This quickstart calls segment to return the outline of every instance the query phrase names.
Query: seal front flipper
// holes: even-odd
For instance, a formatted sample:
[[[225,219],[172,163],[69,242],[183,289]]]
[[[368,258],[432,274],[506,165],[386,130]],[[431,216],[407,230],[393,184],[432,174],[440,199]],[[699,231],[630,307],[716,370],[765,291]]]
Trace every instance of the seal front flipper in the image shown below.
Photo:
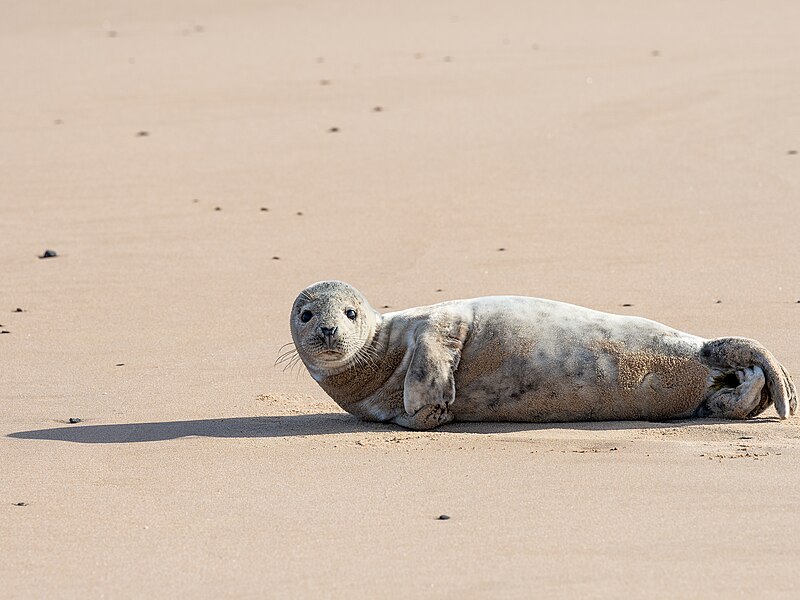
[[[406,415],[423,423],[436,423],[424,428],[430,428],[452,419],[438,414],[442,412],[446,413],[456,394],[454,372],[458,365],[467,331],[465,323],[455,322],[444,325],[433,323],[422,326],[415,334],[412,357],[404,380],[403,399]],[[427,418],[416,417],[428,406],[437,409]]]
[[[393,422],[403,427],[415,430],[429,430],[452,421],[454,416],[448,410],[447,406],[435,405],[426,405],[412,415],[405,413],[394,418]]]

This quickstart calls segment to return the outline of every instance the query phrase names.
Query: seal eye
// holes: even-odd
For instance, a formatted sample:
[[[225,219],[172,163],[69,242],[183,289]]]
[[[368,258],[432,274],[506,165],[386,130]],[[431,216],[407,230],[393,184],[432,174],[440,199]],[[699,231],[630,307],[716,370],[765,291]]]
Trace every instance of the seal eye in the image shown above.
[[[313,315],[311,311],[306,310],[302,312],[300,316],[300,320],[304,323],[306,323],[310,321]]]
[[[348,309],[345,311],[345,315],[351,320],[355,321],[357,317],[357,312],[353,309]]]

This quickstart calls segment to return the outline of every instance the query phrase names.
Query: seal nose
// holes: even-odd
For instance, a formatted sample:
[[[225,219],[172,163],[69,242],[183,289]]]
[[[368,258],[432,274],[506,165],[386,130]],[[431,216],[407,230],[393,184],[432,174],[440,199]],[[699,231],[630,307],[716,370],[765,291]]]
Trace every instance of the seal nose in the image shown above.
[[[331,327],[327,327],[321,326],[320,329],[324,337],[328,338],[329,340],[335,334],[337,330],[337,326]]]

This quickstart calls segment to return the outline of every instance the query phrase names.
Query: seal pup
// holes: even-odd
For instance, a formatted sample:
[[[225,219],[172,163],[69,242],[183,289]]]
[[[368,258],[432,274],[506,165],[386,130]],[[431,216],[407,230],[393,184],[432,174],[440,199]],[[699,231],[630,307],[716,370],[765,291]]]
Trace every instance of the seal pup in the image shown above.
[[[368,420],[391,422],[413,429],[430,429],[451,421],[559,422],[597,420],[662,420],[701,417],[745,419],[758,415],[773,403],[781,419],[795,413],[797,402],[795,386],[783,366],[757,341],[739,337],[704,339],[643,318],[610,314],[560,302],[520,296],[497,296],[447,302],[380,315],[357,289],[341,281],[325,281],[313,284],[298,295],[292,307],[290,324],[297,355],[325,392],[347,412]]]

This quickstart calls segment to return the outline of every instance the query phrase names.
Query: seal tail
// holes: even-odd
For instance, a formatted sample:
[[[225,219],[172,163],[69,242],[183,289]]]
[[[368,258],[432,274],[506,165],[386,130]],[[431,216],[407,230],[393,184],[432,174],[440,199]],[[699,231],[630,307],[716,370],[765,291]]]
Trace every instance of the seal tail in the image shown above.
[[[711,412],[710,401],[716,397],[718,408],[722,409],[722,415],[731,418],[749,418],[758,415],[773,403],[780,418],[785,419],[789,414],[794,415],[797,407],[797,392],[791,377],[786,370],[767,349],[754,340],[741,337],[728,337],[709,340],[701,347],[700,356],[711,369],[710,394],[705,398],[701,408]],[[753,405],[742,414],[740,405],[738,412],[733,406],[720,404],[721,395],[733,396],[736,400],[741,401],[743,394],[752,387],[745,379],[752,378],[753,374],[760,380],[763,371],[763,385],[760,396]]]

